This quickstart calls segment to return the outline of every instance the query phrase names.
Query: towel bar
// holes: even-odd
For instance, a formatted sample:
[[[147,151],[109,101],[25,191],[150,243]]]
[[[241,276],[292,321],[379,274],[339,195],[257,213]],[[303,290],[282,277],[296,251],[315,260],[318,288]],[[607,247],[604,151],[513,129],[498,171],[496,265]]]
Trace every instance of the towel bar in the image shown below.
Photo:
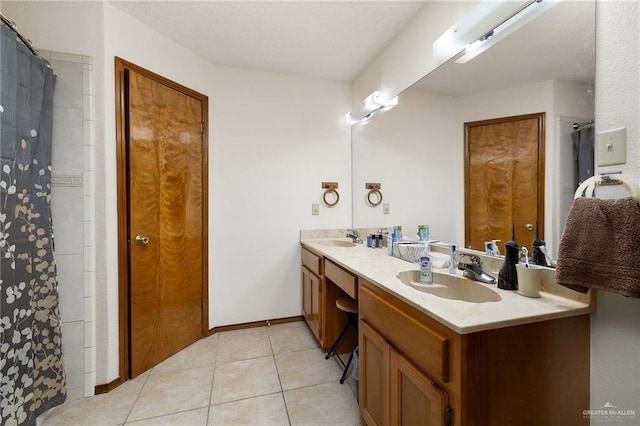
[[[583,196],[588,198],[595,196],[595,190],[598,186],[622,184],[628,187],[633,198],[640,201],[640,189],[637,184],[627,177],[617,173],[615,174],[606,174],[593,176],[587,179],[579,186],[575,192],[574,198],[578,198]]]

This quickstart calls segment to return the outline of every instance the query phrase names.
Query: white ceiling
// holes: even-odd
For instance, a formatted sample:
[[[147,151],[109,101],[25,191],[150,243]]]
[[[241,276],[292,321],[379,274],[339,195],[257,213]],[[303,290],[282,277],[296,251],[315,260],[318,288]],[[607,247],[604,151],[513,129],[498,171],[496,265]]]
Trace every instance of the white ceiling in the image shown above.
[[[359,76],[423,5],[425,1],[303,1],[137,1],[111,0],[112,5],[215,64],[226,66],[350,82]]]

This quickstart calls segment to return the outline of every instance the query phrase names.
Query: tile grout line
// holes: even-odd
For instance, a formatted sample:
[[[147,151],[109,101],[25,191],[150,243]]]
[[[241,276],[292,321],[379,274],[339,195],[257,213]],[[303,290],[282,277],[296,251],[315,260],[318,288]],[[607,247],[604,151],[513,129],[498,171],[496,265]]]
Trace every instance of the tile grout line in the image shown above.
[[[280,387],[280,392],[284,405],[288,423],[291,425],[291,421],[287,404],[286,399],[284,396],[284,391],[280,374],[276,360],[275,354],[273,348],[272,339],[271,341],[270,324],[267,328],[267,334],[275,368],[277,374]]]
[[[209,400],[207,408],[207,415],[205,421],[205,426],[209,426],[209,420],[211,412],[212,401],[214,384],[215,379],[215,375],[218,364],[218,352],[220,341],[220,337],[217,337],[215,344],[215,356],[212,375],[212,379],[210,391]]]
[[[151,371],[149,371],[149,372],[145,378],[143,384],[140,388],[135,397],[133,403],[128,411],[124,421],[122,425],[126,425],[131,414],[142,392],[147,384],[148,381],[151,376]],[[133,379],[128,379],[131,380]]]

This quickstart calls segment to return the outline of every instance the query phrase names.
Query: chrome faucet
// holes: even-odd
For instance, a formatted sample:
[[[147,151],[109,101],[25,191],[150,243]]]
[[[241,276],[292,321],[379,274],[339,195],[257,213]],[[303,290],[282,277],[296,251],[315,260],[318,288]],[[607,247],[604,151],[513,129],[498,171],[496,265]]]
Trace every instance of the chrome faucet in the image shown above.
[[[363,240],[360,238],[359,233],[358,231],[354,229],[347,230],[346,237],[351,238],[354,243],[363,243]]]
[[[463,274],[464,277],[477,281],[488,284],[496,284],[496,279],[482,270],[482,261],[479,256],[470,253],[460,252],[459,256],[469,257],[468,263],[460,262],[459,261],[457,265],[458,269],[464,271]]]

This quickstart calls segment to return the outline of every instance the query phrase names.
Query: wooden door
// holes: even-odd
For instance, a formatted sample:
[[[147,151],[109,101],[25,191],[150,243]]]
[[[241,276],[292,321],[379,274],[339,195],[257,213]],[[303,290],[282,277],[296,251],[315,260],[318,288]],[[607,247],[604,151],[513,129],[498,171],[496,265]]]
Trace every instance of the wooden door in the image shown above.
[[[206,310],[206,145],[204,137],[206,98],[154,74],[130,64],[119,62],[118,75],[121,79],[123,115],[122,149],[125,161],[120,163],[126,173],[122,188],[127,196],[121,224],[125,223],[127,264],[126,279],[127,312],[129,373],[134,378],[202,337],[208,329]]]
[[[389,425],[389,369],[390,345],[364,321],[359,321],[359,328],[359,403],[361,414],[368,426],[384,426]]]
[[[515,224],[516,238],[520,246],[527,246],[531,251],[531,243],[536,236],[536,223],[540,239],[544,239],[544,113],[533,114],[465,123],[465,247],[484,251],[484,242],[496,239],[501,240],[501,253],[505,252],[503,244],[510,240],[512,235],[512,224]]]
[[[448,406],[448,395],[407,360],[392,349],[390,355],[390,403],[391,425],[402,425],[441,426],[448,424],[446,417]]]

